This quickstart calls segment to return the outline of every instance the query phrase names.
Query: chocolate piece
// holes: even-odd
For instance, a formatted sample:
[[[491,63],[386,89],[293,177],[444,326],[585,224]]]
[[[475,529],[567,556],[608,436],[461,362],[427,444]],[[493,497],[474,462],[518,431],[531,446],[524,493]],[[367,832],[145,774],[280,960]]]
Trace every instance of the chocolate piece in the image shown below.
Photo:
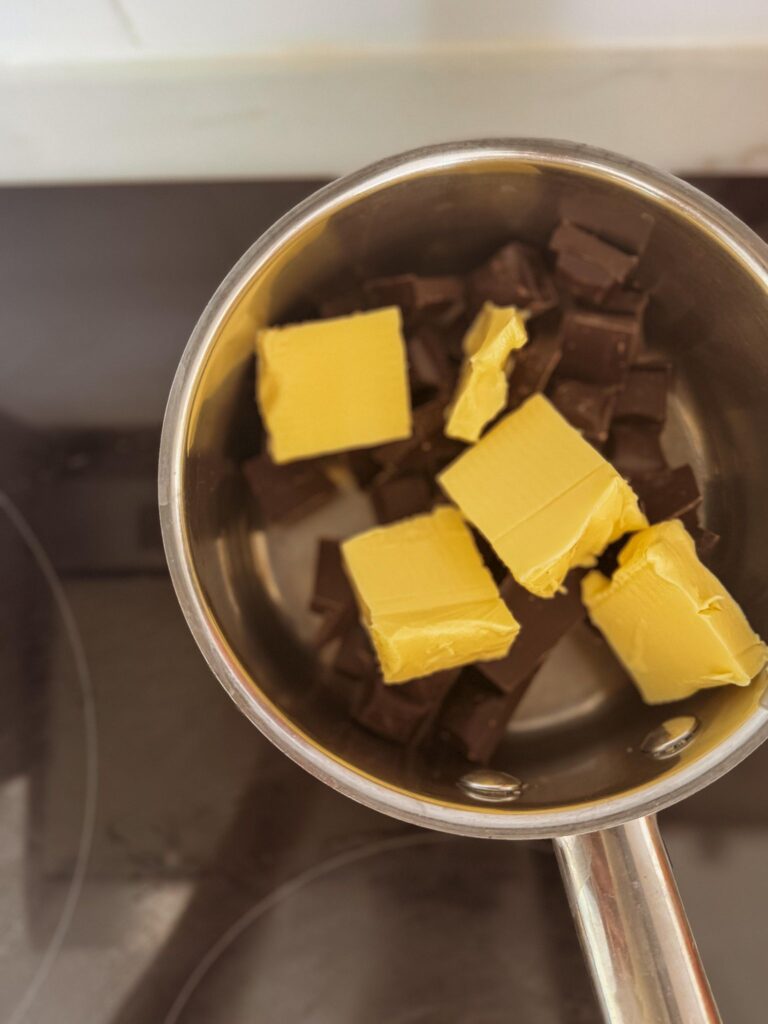
[[[514,305],[527,310],[532,317],[557,306],[559,299],[554,284],[545,269],[540,255],[535,248],[513,241],[497,251],[493,256],[470,275],[469,280],[470,306],[477,310],[486,300],[500,306]]]
[[[446,401],[441,398],[437,398],[414,409],[412,416],[412,435],[407,439],[379,446],[370,450],[373,457],[383,466],[397,466],[408,456],[418,449],[426,441],[438,434],[442,434],[445,421],[445,413]]]
[[[578,380],[562,380],[555,383],[550,396],[553,403],[571,425],[575,427],[590,441],[595,444],[602,444],[607,439],[617,396],[615,389],[601,387]]]
[[[694,540],[699,558],[706,564],[710,561],[712,555],[720,540],[720,535],[704,527],[697,525],[691,525],[686,527]]]
[[[356,612],[354,603],[329,608],[323,611],[321,621],[312,641],[313,648],[320,650],[347,632],[354,620]]]
[[[639,498],[648,519],[651,524],[674,518],[679,518],[698,507],[702,499],[696,479],[691,466],[687,464],[671,469],[666,469],[656,473],[633,477],[631,484]]]
[[[366,310],[368,305],[362,286],[356,285],[344,291],[323,299],[316,304],[321,318],[335,318]]]
[[[352,717],[375,734],[398,743],[406,744],[423,734],[434,718],[443,700],[459,674],[460,669],[451,669],[403,684],[386,685],[378,679],[366,685],[362,698],[353,706]]]
[[[557,266],[560,267],[560,256],[567,256],[576,258],[598,269],[614,284],[622,284],[636,267],[638,261],[636,256],[627,254],[617,247],[606,242],[590,232],[572,223],[563,222],[556,229],[549,241],[549,248],[558,255]]]
[[[339,540],[325,538],[320,540],[318,545],[313,590],[309,608],[316,612],[325,612],[354,604],[354,593],[343,566]]]
[[[622,313],[633,316],[640,320],[644,315],[649,299],[648,292],[627,288],[615,287],[608,292],[601,304],[602,309],[608,312]]]
[[[614,414],[615,419],[641,419],[661,424],[665,421],[667,412],[667,398],[671,377],[671,368],[668,364],[656,363],[634,365],[628,372],[624,387],[617,399]]]
[[[637,476],[662,471],[668,466],[662,449],[660,440],[661,428],[656,424],[645,422],[629,422],[612,424],[606,455],[618,471],[626,478],[631,479]]]
[[[509,721],[533,679],[536,671],[518,683],[515,689],[510,692],[502,692],[486,680],[474,669],[470,668],[463,673],[447,699],[440,717],[438,727],[440,738],[459,751],[469,761],[484,764],[488,762],[502,740]]]
[[[515,352],[512,371],[509,380],[507,409],[515,408],[537,391],[544,391],[561,358],[562,348],[562,340],[559,334],[551,333],[534,339],[522,349]]]
[[[381,306],[398,305],[405,315],[418,312],[433,306],[463,306],[465,287],[462,278],[454,275],[438,276],[421,276],[409,273],[395,276],[375,278],[366,282],[364,286],[365,292],[370,304],[374,306]]]
[[[615,281],[611,274],[603,268],[589,262],[576,254],[564,252],[558,254],[556,261],[556,279],[572,297],[588,305],[602,306],[610,292],[615,286]]]
[[[558,369],[558,376],[582,380],[599,385],[617,385],[622,383],[640,341],[639,322],[636,318],[619,315],[572,309],[564,315],[562,327],[562,356]]]
[[[451,361],[444,338],[436,329],[424,326],[407,341],[409,371],[412,390],[415,395],[425,391],[430,391],[447,394],[452,393],[456,378],[456,370]]]
[[[341,644],[334,661],[334,667],[338,672],[356,679],[373,679],[379,675],[378,663],[366,630],[359,622],[355,622],[353,626],[344,634]]]
[[[603,195],[598,199],[582,195],[572,195],[564,198],[559,206],[563,220],[577,225],[627,253],[639,255],[644,251],[652,231],[654,223],[653,217],[645,211],[635,211],[629,207],[624,197],[613,198]]]
[[[515,618],[520,623],[521,629],[508,654],[502,659],[476,663],[476,670],[506,694],[515,692],[536,669],[561,637],[573,626],[584,618],[585,611],[580,599],[580,581],[583,571],[575,570],[566,578],[565,591],[549,599],[538,598],[522,587],[509,574],[501,586],[500,593]]]
[[[417,475],[404,475],[381,481],[373,484],[370,490],[371,500],[379,523],[384,525],[431,509],[433,502],[432,490],[425,477]]]
[[[330,501],[336,494],[335,486],[314,461],[298,461],[278,466],[274,464],[267,454],[263,453],[242,463],[242,470],[259,507],[264,523],[296,521]]]
[[[360,487],[364,488],[381,472],[381,466],[368,449],[357,449],[344,453],[343,457],[349,470]]]

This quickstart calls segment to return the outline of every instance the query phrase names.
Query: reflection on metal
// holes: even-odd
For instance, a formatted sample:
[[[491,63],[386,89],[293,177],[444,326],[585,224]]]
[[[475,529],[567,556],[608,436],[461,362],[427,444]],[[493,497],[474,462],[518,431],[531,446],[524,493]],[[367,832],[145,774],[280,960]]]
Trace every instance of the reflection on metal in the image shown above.
[[[655,759],[663,760],[676,756],[688,745],[699,727],[699,720],[694,715],[684,715],[668,719],[647,735],[641,745],[641,750]]]
[[[489,803],[500,803],[513,802],[521,796],[523,789],[523,783],[517,778],[504,772],[490,769],[476,769],[465,774],[458,780],[458,785],[466,795],[476,800]]]

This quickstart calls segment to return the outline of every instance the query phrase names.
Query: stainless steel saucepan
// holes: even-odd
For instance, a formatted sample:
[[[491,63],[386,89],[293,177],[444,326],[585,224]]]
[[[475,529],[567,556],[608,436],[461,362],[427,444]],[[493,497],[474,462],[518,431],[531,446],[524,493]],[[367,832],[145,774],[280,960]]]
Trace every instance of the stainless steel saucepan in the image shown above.
[[[192,334],[173,383],[163,431],[159,483],[162,529],[171,574],[188,624],[216,676],[243,713],[286,754],[327,784],[366,805],[420,826],[478,837],[505,839],[552,837],[605,1019],[623,1024],[697,1024],[719,1020],[656,826],[655,812],[715,780],[753,750],[768,734],[767,680],[702,692],[674,706],[646,707],[586,626],[561,642],[522,704],[497,758],[498,771],[467,773],[465,765],[437,770],[421,755],[403,752],[353,726],[320,681],[307,606],[317,537],[341,536],[373,524],[364,498],[352,492],[296,525],[261,529],[245,492],[238,462],[253,451],[259,426],[253,398],[254,333],[257,327],[300,312],[308,299],[359,274],[468,270],[511,237],[543,244],[558,220],[559,205],[566,195],[652,213],[656,226],[641,266],[652,295],[647,331],[650,341],[673,357],[678,377],[664,444],[672,461],[692,461],[705,488],[704,520],[724,537],[714,566],[764,637],[768,630],[768,250],[751,231],[706,196],[670,176],[615,155],[569,143],[534,140],[493,140],[427,148],[390,159],[327,186],[291,211],[251,247],[217,290]]]

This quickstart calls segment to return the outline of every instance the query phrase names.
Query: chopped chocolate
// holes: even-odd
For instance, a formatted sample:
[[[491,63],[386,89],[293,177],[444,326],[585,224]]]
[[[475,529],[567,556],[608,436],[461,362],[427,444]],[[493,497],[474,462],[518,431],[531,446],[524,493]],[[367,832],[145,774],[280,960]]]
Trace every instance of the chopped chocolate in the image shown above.
[[[558,254],[555,267],[557,280],[572,297],[588,305],[602,306],[610,292],[615,286],[615,281],[609,272],[573,253],[564,252]]]
[[[362,287],[354,285],[354,287],[321,300],[318,304],[318,308],[321,318],[335,318],[366,310],[368,306]]]
[[[600,196],[599,200],[583,195],[572,195],[563,199],[560,205],[560,210],[563,220],[579,226],[627,253],[640,255],[646,247],[654,225],[653,217],[645,211],[635,211],[629,208],[625,198]]]
[[[601,307],[607,312],[623,313],[641,319],[644,315],[649,299],[649,292],[626,288],[616,287],[610,290],[602,302]]]
[[[601,387],[578,380],[560,380],[552,387],[551,398],[552,402],[565,418],[591,442],[595,444],[602,444],[608,437],[611,420],[618,394],[615,389]]]
[[[390,523],[431,509],[433,503],[432,488],[423,475],[404,475],[376,482],[371,486],[370,495],[377,519],[380,524]]]
[[[446,701],[438,723],[438,734],[442,740],[459,751],[469,761],[484,764],[488,762],[503,738],[509,721],[533,679],[536,670],[523,680],[510,692],[503,692],[483,678],[475,669],[470,668],[463,672]]]
[[[555,287],[545,268],[540,255],[536,249],[518,242],[512,242],[500,249],[485,263],[469,275],[469,292],[471,308],[478,309],[486,300],[500,306],[514,305],[527,310],[532,317],[555,307],[559,300]]]
[[[352,716],[354,720],[376,735],[403,745],[410,743],[433,713],[429,705],[420,704],[411,700],[405,695],[399,692],[401,686],[387,686],[377,679],[366,684],[356,684],[365,686],[360,701],[353,705]]]
[[[456,369],[451,360],[445,340],[441,332],[428,326],[422,326],[407,342],[408,360],[412,391],[416,395],[430,391],[448,394],[452,393],[456,379]]]
[[[667,399],[671,377],[671,368],[669,364],[659,362],[634,365],[629,371],[623,389],[619,395],[613,416],[618,420],[631,419],[646,420],[660,424],[664,423],[667,413]]]
[[[359,486],[364,488],[381,472],[381,466],[368,449],[356,449],[343,454],[346,464]]]
[[[661,428],[657,424],[646,422],[613,423],[608,441],[607,456],[621,475],[630,480],[637,476],[659,472],[668,467],[660,442]]]
[[[649,522],[653,524],[667,519],[679,518],[701,505],[702,497],[692,467],[686,464],[678,467],[631,478],[631,484],[639,498]]]
[[[444,699],[463,669],[458,667],[443,670],[428,676],[422,677],[403,684],[399,684],[397,688],[403,690],[409,699],[418,703],[433,706],[439,705]]]
[[[312,644],[316,649],[321,650],[333,641],[345,634],[355,619],[355,610],[354,603],[346,604],[328,608],[321,612],[322,617],[319,626],[312,640]]]
[[[515,692],[536,669],[561,637],[573,626],[584,618],[585,611],[580,599],[580,581],[583,571],[576,570],[567,577],[564,591],[549,599],[538,598],[521,586],[509,574],[501,585],[500,594],[521,627],[520,633],[505,657],[498,660],[477,663],[476,668],[483,676],[501,690],[507,693]]]
[[[622,383],[640,341],[640,324],[636,318],[615,314],[607,314],[571,308],[564,316],[562,326],[562,356],[558,369],[558,376],[577,379],[600,385],[617,385]]]
[[[386,685],[378,678],[366,684],[361,699],[354,704],[352,714],[355,720],[377,735],[405,745],[423,734],[436,715],[445,697],[460,673],[460,669],[450,669],[403,684]]]
[[[345,633],[334,661],[334,667],[338,672],[356,679],[374,679],[380,674],[377,660],[366,630],[359,622],[355,622]]]
[[[414,409],[412,419],[412,436],[403,440],[390,443],[371,449],[371,453],[381,465],[386,466],[399,465],[405,457],[411,454],[420,447],[422,443],[436,435],[442,433],[445,421],[445,412],[446,402],[442,399],[435,399]]]
[[[687,527],[689,532],[694,540],[699,558],[706,564],[710,559],[712,554],[720,541],[720,535],[704,527],[697,525],[692,525]]]
[[[528,345],[514,353],[513,367],[509,380],[507,409],[514,409],[536,392],[545,390],[560,361],[562,350],[562,340],[559,334],[552,333],[533,339]]]
[[[344,569],[339,540],[323,538],[319,541],[315,569],[314,583],[310,607],[314,612],[324,612],[354,605],[354,592]]]
[[[623,536],[609,545],[598,558],[597,563],[597,569],[607,577],[610,578],[616,570],[618,566],[618,556],[631,535],[626,533]]]
[[[330,501],[336,495],[336,488],[315,461],[302,460],[282,465],[277,465],[264,453],[242,463],[242,470],[259,507],[264,523],[286,522],[294,521],[303,517]]]
[[[463,307],[464,301],[465,286],[462,278],[454,275],[438,276],[421,276],[409,273],[395,276],[375,278],[365,283],[365,292],[370,304],[374,306],[398,305],[406,316],[436,306]]]
[[[574,257],[602,271],[613,284],[623,284],[637,265],[637,257],[626,253],[573,223],[563,222],[556,228],[549,242],[549,248],[557,254],[558,258],[562,255]]]

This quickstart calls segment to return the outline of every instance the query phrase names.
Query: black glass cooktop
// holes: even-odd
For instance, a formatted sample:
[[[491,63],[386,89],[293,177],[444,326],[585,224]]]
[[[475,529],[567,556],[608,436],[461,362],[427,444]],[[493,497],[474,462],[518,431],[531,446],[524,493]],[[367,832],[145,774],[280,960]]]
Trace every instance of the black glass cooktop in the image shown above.
[[[295,1024],[378,1024],[384,1022],[590,1024],[598,1018],[548,844],[473,842],[421,832],[354,805],[313,780],[272,749],[235,709],[206,668],[178,609],[164,563],[156,506],[156,458],[164,404],[177,360],[199,311],[228,268],[262,230],[315,186],[305,182],[0,190],[0,946],[0,1019],[7,1024]],[[731,1024],[761,1021],[768,996],[763,922],[768,918],[768,746],[725,779],[662,817],[679,881],[724,1018]],[[761,180],[707,181],[704,185],[764,233],[768,232],[768,184]]]

